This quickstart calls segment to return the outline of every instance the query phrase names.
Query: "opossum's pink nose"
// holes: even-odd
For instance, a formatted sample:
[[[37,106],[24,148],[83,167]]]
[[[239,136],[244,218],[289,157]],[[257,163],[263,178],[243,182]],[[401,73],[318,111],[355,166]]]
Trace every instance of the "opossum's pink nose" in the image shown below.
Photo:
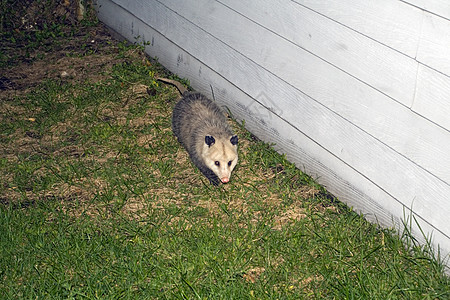
[[[229,178],[228,177],[224,177],[222,178],[221,179],[222,183],[228,183],[229,182]]]

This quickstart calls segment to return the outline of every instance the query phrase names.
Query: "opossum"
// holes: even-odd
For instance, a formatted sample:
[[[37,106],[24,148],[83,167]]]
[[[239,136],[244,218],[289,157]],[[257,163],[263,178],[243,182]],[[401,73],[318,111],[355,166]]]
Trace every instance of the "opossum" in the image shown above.
[[[175,106],[173,110],[172,121],[172,129],[180,144],[185,148],[194,164],[213,185],[217,185],[221,182],[228,183],[232,172],[238,161],[238,154],[237,150],[238,138],[230,128],[222,111],[219,106],[200,93],[194,92],[189,92],[179,83],[175,81],[159,78],[159,80],[175,85],[183,96]]]

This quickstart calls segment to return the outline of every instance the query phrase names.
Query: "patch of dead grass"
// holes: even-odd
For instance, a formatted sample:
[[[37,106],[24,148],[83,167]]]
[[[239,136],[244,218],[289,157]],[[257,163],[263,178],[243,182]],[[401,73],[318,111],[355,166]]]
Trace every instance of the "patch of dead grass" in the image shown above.
[[[243,276],[243,278],[246,282],[251,283],[256,283],[259,279],[262,274],[265,270],[265,268],[263,267],[252,267],[254,268],[250,268]]]
[[[276,225],[272,228],[276,230],[280,230],[285,226],[287,226],[291,224],[296,221],[299,221],[307,216],[305,213],[305,209],[299,207],[294,205],[291,205],[290,207],[281,213],[281,215],[277,215],[274,219],[274,224]]]

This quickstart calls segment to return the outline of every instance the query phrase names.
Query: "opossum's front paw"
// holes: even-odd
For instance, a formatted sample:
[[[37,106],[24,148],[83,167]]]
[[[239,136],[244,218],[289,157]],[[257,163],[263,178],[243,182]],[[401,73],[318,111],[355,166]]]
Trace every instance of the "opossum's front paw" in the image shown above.
[[[215,186],[218,186],[220,183],[220,181],[218,177],[214,178],[209,178],[211,184]]]
[[[220,181],[220,180],[216,174],[214,174],[214,172],[207,168],[199,168],[203,175],[209,180],[212,185],[217,186],[219,185]]]

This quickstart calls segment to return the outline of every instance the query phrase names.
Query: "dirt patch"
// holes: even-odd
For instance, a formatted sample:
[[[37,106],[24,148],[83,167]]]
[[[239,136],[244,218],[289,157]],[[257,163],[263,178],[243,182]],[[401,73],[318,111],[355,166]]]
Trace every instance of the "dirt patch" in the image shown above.
[[[27,60],[18,61],[14,64],[1,69],[0,88],[0,101],[5,101],[12,97],[20,96],[29,92],[31,88],[35,87],[46,80],[53,79],[59,79],[64,82],[98,82],[107,78],[113,65],[119,63],[125,59],[117,57],[118,49],[116,43],[111,43],[112,39],[105,27],[100,25],[94,28],[87,28],[85,34],[76,36],[66,40],[64,44],[59,47],[53,48],[49,53],[44,53],[39,49],[35,49],[33,57],[41,57]],[[9,48],[6,52],[13,52],[15,48]],[[93,52],[94,54],[86,55],[86,52]],[[102,73],[97,71],[102,69]]]

